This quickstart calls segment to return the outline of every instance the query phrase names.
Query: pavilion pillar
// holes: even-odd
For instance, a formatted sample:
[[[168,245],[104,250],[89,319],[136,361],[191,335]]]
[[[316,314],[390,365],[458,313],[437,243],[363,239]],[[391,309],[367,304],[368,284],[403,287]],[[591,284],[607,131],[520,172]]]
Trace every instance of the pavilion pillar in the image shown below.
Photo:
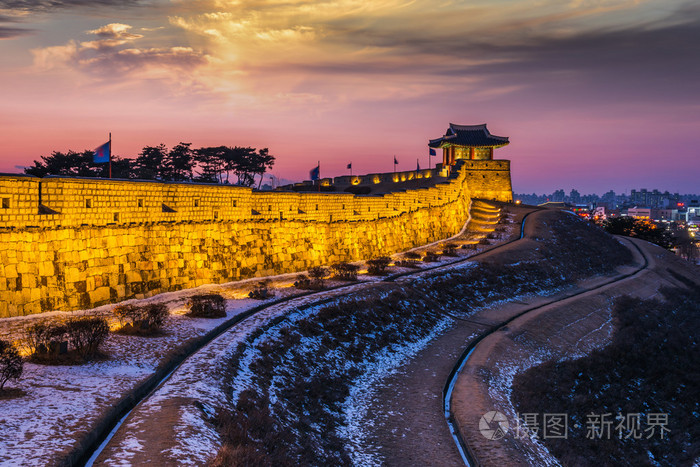
[[[446,167],[448,164],[448,155],[449,147],[444,147],[442,148],[443,152],[443,167]]]
[[[474,147],[470,147],[469,149],[470,153],[470,157],[469,155],[470,160],[474,160],[475,156],[475,149]]]
[[[450,165],[455,165],[455,158],[456,148],[453,146],[451,146],[450,149]]]

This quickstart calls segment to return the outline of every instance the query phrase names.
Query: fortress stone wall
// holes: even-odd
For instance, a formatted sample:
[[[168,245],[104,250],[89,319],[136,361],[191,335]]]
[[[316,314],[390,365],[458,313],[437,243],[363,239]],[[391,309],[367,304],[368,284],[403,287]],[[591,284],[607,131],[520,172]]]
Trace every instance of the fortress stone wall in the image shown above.
[[[467,219],[471,197],[505,200],[512,199],[508,161],[467,161],[458,165],[449,177],[429,188],[402,190],[397,180],[397,191],[382,195],[357,196],[349,193],[256,192],[248,188],[202,184],[51,177],[0,176],[0,318],[54,310],[72,310],[208,284],[303,270],[313,266],[370,258],[397,252],[452,236],[460,231]]]

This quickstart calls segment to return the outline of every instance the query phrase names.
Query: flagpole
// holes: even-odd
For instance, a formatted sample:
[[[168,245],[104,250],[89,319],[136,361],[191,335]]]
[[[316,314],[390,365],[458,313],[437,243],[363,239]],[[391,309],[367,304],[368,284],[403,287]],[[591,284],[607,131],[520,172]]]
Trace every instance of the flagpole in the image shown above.
[[[321,184],[320,167],[320,159],[318,162],[317,168],[318,166],[318,192],[321,192]]]
[[[396,173],[396,157],[394,154],[393,159],[393,170],[394,168],[393,172]]]
[[[111,180],[112,176],[112,161],[111,163],[112,157],[112,142],[111,131],[109,134],[109,177]]]

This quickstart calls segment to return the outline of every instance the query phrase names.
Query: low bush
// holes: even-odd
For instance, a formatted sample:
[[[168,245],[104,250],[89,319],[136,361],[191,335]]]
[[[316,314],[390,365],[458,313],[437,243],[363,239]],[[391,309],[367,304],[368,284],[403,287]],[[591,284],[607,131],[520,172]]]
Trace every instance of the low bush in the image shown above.
[[[4,386],[9,379],[17,380],[20,378],[23,372],[23,361],[17,349],[11,343],[4,340],[0,340],[0,391],[4,390]]]
[[[488,233],[486,238],[491,239],[497,239],[498,237],[498,236],[496,233],[492,232],[489,233]]]
[[[293,285],[297,288],[307,290],[311,288],[311,279],[305,274],[300,274],[298,275],[297,275],[296,279]]]
[[[34,356],[47,357],[67,353],[66,327],[62,324],[58,323],[50,323],[40,322],[28,327],[25,332],[25,344],[29,353]]]
[[[357,280],[357,276],[359,268],[359,266],[348,263],[337,263],[331,266],[335,278],[339,280],[348,281],[353,281]]]
[[[190,310],[187,314],[189,317],[204,318],[212,319],[225,317],[226,315],[225,299],[220,294],[202,294],[191,297],[188,303]]]
[[[367,261],[368,269],[368,273],[374,275],[383,275],[386,271],[387,268],[391,262],[391,257],[383,256],[378,258],[372,259]]]
[[[463,246],[462,244],[462,249],[471,250],[475,250],[477,249],[477,245],[475,244],[464,244]]]
[[[263,300],[274,297],[274,293],[270,290],[269,285],[269,281],[262,281],[257,284],[253,290],[249,293],[249,297],[258,300]]]
[[[487,238],[483,238],[477,243],[480,245],[490,245],[490,243],[488,239]]]
[[[400,260],[395,263],[396,266],[415,269],[420,267],[417,260]]]
[[[109,334],[109,326],[107,322],[104,318],[96,317],[90,317],[88,318],[79,318],[68,321],[65,327],[68,341],[75,351],[85,360],[95,357],[99,354],[99,348]]]
[[[428,251],[423,258],[424,263],[425,262],[436,262],[440,260],[440,256],[437,252]]]
[[[411,251],[404,253],[403,257],[406,259],[413,260],[418,260],[422,258],[422,255],[419,253],[414,251]]]
[[[162,304],[149,304],[141,306],[127,305],[122,305],[115,307],[112,311],[118,318],[123,327],[118,332],[126,334],[151,335],[159,333],[168,315],[168,310],[166,305]]]
[[[166,305],[162,304],[153,304],[143,307],[145,308],[144,319],[144,324],[148,329],[153,330],[158,330],[164,325],[165,321],[169,314]]]
[[[117,317],[121,326],[131,325],[140,318],[141,314],[140,308],[134,305],[118,305],[112,309],[112,313]]]
[[[330,275],[330,271],[325,267],[321,266],[317,266],[312,268],[308,271],[311,278],[311,288],[316,289],[320,289],[324,288],[325,284],[325,278]]]
[[[457,245],[453,243],[449,243],[443,246],[443,255],[447,256],[454,257],[458,256],[457,251],[458,245]]]

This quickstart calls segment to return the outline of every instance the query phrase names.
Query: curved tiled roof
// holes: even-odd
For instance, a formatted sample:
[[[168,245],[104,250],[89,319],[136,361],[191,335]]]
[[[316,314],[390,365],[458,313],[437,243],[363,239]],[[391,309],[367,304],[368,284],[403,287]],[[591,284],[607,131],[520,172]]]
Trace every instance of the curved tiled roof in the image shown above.
[[[444,146],[453,145],[473,147],[501,147],[509,144],[508,137],[504,137],[491,135],[487,128],[486,124],[476,125],[459,125],[450,123],[450,125],[443,137],[435,139],[429,140],[429,147],[434,148],[439,148]]]

